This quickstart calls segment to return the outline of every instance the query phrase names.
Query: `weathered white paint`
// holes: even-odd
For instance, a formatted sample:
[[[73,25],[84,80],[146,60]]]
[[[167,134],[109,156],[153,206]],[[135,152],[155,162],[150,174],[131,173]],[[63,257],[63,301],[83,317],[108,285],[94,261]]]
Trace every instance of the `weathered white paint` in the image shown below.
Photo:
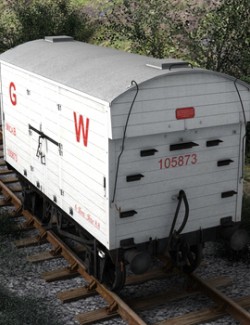
[[[236,199],[236,195],[228,198],[221,198],[221,193],[233,190],[241,194],[241,185],[238,176],[241,166],[239,160],[239,149],[241,145],[241,129],[240,124],[229,125],[221,127],[206,128],[197,130],[188,130],[151,136],[128,138],[125,142],[125,148],[120,164],[117,185],[115,209],[122,211],[136,210],[137,214],[132,217],[122,219],[116,218],[117,230],[117,245],[120,240],[131,237],[131,228],[136,239],[142,241],[147,241],[155,231],[157,238],[162,238],[167,236],[178,203],[175,199],[182,188],[186,193],[190,208],[190,214],[188,223],[184,231],[193,231],[219,225],[221,217],[232,216],[235,221],[240,220],[240,216],[237,212],[241,203]],[[173,168],[160,169],[159,160],[188,155],[196,154],[197,163],[180,166]],[[170,151],[169,149],[171,144],[190,142],[192,141],[200,145],[189,149]],[[140,150],[154,147],[157,151],[154,156],[140,157]],[[136,174],[145,175],[141,180],[133,182],[126,182],[126,176]],[[218,146],[206,147],[206,141],[220,138],[221,142]],[[234,160],[229,165],[218,167],[216,162],[227,159]],[[116,157],[120,154],[121,141],[117,139]],[[182,212],[180,219],[184,216]]]
[[[52,84],[48,81],[41,80],[38,76],[33,76],[7,66],[2,65],[3,97],[3,104],[5,116],[5,122],[16,128],[16,137],[5,130],[5,146],[16,154],[18,158],[17,162],[6,155],[6,160],[23,175],[25,169],[27,173],[27,179],[36,186],[52,200],[56,199],[58,205],[68,213],[70,208],[74,210],[73,218],[87,230],[95,235],[97,239],[107,246],[109,245],[108,213],[104,187],[104,177],[107,177],[106,170],[108,155],[108,142],[106,125],[107,113],[107,107],[66,89],[59,85]],[[78,119],[81,114],[86,124],[86,118],[89,118],[89,129],[87,146],[84,146],[82,134],[80,134],[80,142],[77,142],[74,120],[74,111]],[[41,163],[41,158],[36,156],[38,145],[39,135],[34,131],[29,131],[29,124],[33,127],[44,132],[49,137],[62,144],[62,155],[60,155],[58,146],[46,139],[42,139],[40,150],[45,156],[45,164]],[[14,80],[16,86],[17,102],[16,106],[11,105],[9,95],[9,83]]]
[[[73,211],[72,218],[92,234],[109,249],[119,248],[121,240],[133,237],[136,243],[146,242],[151,238],[164,238],[168,235],[177,205],[176,197],[181,189],[185,190],[190,207],[190,216],[184,232],[218,226],[222,217],[232,216],[235,221],[240,220],[242,195],[242,169],[244,130],[243,106],[246,120],[250,120],[250,92],[244,84],[238,84],[239,96],[233,79],[226,76],[197,69],[158,70],[144,66],[145,58],[141,61],[140,56],[132,56],[126,63],[138,64],[138,74],[131,79],[134,69],[132,65],[128,71],[119,62],[119,55],[115,51],[116,65],[121,74],[114,79],[106,77],[107,65],[103,70],[97,69],[91,78],[91,84],[86,81],[81,71],[74,77],[68,66],[64,77],[60,72],[58,77],[61,81],[52,78],[47,64],[42,74],[43,66],[29,66],[24,56],[20,65],[14,62],[18,57],[1,61],[1,104],[4,115],[4,123],[5,159],[21,174],[27,173],[27,179],[51,199],[56,200],[59,207],[69,214]],[[160,169],[160,159],[177,159],[186,155],[193,155],[194,162],[171,168]],[[45,165],[37,155],[39,134],[28,129],[29,124],[62,145],[62,155],[57,145],[46,139],[41,140],[40,152],[45,155]],[[88,137],[83,141],[82,133],[78,143],[74,119],[75,115],[78,120],[82,116],[84,128],[89,119]],[[176,108],[194,107],[195,115],[192,119],[176,120]],[[169,151],[170,144],[194,142],[199,145],[190,149]],[[17,105],[13,106],[10,101],[9,86],[12,81],[16,84]],[[139,80],[139,91],[132,109],[131,107],[136,91],[135,87],[127,89],[132,79]],[[125,134],[124,151],[121,156],[118,173],[116,178],[118,156],[120,155],[125,125],[128,118],[128,126]],[[153,148],[157,150],[154,156],[141,157],[139,151]],[[126,182],[126,175],[144,174],[140,181]],[[120,212],[134,210],[138,213],[128,218],[120,218]],[[219,139],[223,141],[218,146],[207,147],[205,141]],[[227,159],[234,160],[227,166],[217,167],[217,161]],[[220,193],[234,190],[238,194],[222,199]],[[7,123],[16,130],[16,136],[5,128]],[[180,225],[184,211],[182,207],[177,225]],[[44,46],[45,52],[48,45],[39,41],[35,46]],[[17,162],[8,152],[16,153]],[[117,84],[113,88],[109,86],[115,79]],[[70,86],[76,84],[79,79],[79,88]],[[32,65],[36,60],[32,56]],[[85,71],[90,72],[88,65]]]

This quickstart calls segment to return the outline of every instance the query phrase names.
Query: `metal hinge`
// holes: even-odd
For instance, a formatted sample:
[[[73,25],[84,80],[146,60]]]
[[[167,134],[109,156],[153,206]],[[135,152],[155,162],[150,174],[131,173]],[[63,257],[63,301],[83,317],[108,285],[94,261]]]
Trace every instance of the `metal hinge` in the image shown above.
[[[59,148],[59,155],[62,156],[63,156],[63,146],[60,142],[58,146]]]

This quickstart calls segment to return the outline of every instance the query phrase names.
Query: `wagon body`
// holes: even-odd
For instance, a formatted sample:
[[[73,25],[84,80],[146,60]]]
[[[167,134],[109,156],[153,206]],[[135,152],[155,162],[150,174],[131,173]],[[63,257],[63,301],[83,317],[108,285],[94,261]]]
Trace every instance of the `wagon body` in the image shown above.
[[[209,240],[209,233],[215,231],[223,219],[230,217],[236,222],[241,220],[245,129],[246,123],[249,119],[250,95],[247,85],[225,75],[191,67],[177,60],[159,60],[77,42],[67,37],[50,37],[46,39],[26,43],[0,55],[1,83],[1,104],[4,139],[5,159],[12,167],[92,235],[109,250],[119,248],[122,242],[130,240],[137,244],[168,237],[177,206],[180,190],[185,191],[190,211],[183,233],[204,232]],[[185,211],[182,205],[175,228],[181,227]]]

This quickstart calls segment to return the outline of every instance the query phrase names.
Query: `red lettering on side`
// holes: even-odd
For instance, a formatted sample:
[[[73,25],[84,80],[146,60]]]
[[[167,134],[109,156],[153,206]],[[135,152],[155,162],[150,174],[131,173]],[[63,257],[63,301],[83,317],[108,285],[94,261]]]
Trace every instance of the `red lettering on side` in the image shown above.
[[[13,159],[13,160],[17,162],[18,161],[18,157],[17,154],[10,149],[7,149],[7,153],[9,157]]]
[[[6,123],[6,130],[8,131],[15,136],[16,136],[16,128],[12,126],[8,123]]]
[[[15,106],[17,103],[17,97],[15,91],[16,91],[16,87],[14,83],[15,82],[11,82],[9,86],[9,92],[10,100],[13,106]]]
[[[198,157],[196,153],[192,153],[194,154],[189,154],[181,155],[173,157],[169,157],[163,158],[158,161],[160,169],[166,169],[179,167],[186,166],[191,164],[194,165],[198,163]]]
[[[82,210],[82,208],[76,204],[75,205],[75,209],[77,213],[92,225],[99,230],[101,226],[99,221],[93,217],[88,213],[88,214]]]
[[[89,122],[89,118],[86,118],[86,124],[84,124],[84,119],[82,115],[78,115],[80,116],[78,117],[76,112],[74,112],[74,119],[76,138],[77,142],[80,142],[81,140],[81,135],[83,138],[83,143],[87,148],[88,142]]]

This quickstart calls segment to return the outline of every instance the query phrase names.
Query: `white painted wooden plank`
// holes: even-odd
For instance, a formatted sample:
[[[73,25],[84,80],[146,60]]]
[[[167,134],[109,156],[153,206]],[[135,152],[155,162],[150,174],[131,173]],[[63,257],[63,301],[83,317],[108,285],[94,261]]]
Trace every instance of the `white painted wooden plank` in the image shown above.
[[[153,105],[153,100],[150,112],[133,112],[130,117],[129,122],[129,126],[138,126],[138,128],[141,124],[156,123],[163,121],[173,121],[176,119],[175,112],[176,108],[167,109],[166,107],[163,107],[162,110],[156,109]],[[233,103],[221,104],[199,106],[195,105],[195,118],[189,121],[192,121],[201,117],[221,116],[221,114],[226,114],[237,113],[241,112],[241,105],[238,101]],[[124,127],[127,119],[127,115],[122,115],[114,116],[112,120],[114,127]]]
[[[131,225],[130,228],[130,232],[126,232],[122,235],[117,236],[116,241],[117,248],[120,244],[120,241],[126,239],[131,238],[131,237],[135,239],[135,243],[139,243],[149,241],[151,237],[152,238],[154,239],[165,238],[169,235],[170,227],[170,225],[166,226],[165,228],[161,226],[152,228],[149,230],[141,230],[139,227],[139,230],[135,231],[133,225]],[[209,217],[209,219],[204,220],[204,224],[203,229],[209,228],[214,226],[218,226],[217,218],[218,219],[228,216],[228,214],[223,214]],[[195,222],[189,222],[186,227],[184,232],[196,231],[200,229],[198,228],[197,227],[197,221],[193,221]],[[121,225],[118,229],[122,229]],[[230,213],[232,211],[228,211],[230,215]]]
[[[238,105],[240,105],[239,98],[235,96],[235,94],[228,93],[226,96],[221,94],[217,94],[212,96],[203,94],[197,95],[195,97],[191,97],[187,99],[183,99],[178,96],[177,98],[166,98],[157,100],[152,98],[146,101],[142,102],[136,101],[134,105],[132,110],[131,115],[142,113],[148,113],[165,111],[167,113],[173,111],[177,108],[193,106],[195,109],[196,113],[203,110],[207,107],[212,108],[216,106],[227,107],[231,108],[234,104],[241,112],[242,108]],[[112,121],[115,121],[123,116],[127,116],[130,106],[128,103],[115,103],[112,107]],[[249,92],[245,91],[241,93],[242,100],[245,104],[245,108],[247,112],[250,98]],[[209,114],[209,111],[206,112]]]
[[[81,104],[83,101],[84,98],[84,102],[90,109],[94,109],[95,111],[104,112],[108,109],[108,106],[105,105],[100,103],[99,101],[94,101],[93,97],[92,99],[91,99],[83,94],[82,92],[81,95],[62,87],[60,90],[61,100],[62,98],[62,102],[61,104],[66,106],[67,107],[68,107],[68,103],[73,101],[76,105]]]
[[[66,170],[68,169],[71,164],[73,170],[74,169],[76,165],[77,167],[75,168],[83,170],[83,173],[85,173],[85,168],[88,170],[90,167],[93,171],[97,171],[97,175],[101,174],[105,175],[105,159],[106,155],[103,151],[102,158],[103,160],[101,161],[94,156],[85,151],[80,150],[82,149],[74,150],[67,150],[68,148],[67,146],[63,146],[63,158],[62,158],[66,165]]]
[[[76,204],[84,210],[88,210],[92,214],[96,216],[101,219],[105,224],[107,221],[106,207],[105,200],[107,200],[103,197],[96,198],[96,200],[91,201],[91,196],[89,191],[81,192],[82,187],[78,190],[74,185],[74,183],[70,183],[68,187],[66,187],[64,192],[62,196],[62,199],[70,206],[70,202],[74,202],[73,208],[75,209],[75,204]],[[68,208],[65,212],[69,213]]]
[[[87,184],[86,184],[80,180],[77,179],[73,176],[67,173],[63,172],[62,174],[63,182],[62,187],[63,185],[63,191],[69,195],[74,196],[80,200],[78,201],[86,202],[86,206],[89,200],[89,204],[95,205],[100,208],[104,210],[105,209],[105,205],[104,188],[100,186],[96,186],[95,188],[89,186],[91,185]]]
[[[148,135],[153,135],[162,133],[166,133],[184,130],[185,129],[192,129],[196,128],[197,129],[206,127],[219,126],[223,126],[228,124],[239,123],[241,119],[240,117],[240,113],[232,113],[227,115],[223,114],[216,116],[204,117],[197,119],[192,119],[192,122],[186,120],[185,127],[184,126],[183,120],[177,120],[159,122],[155,123],[149,123],[141,124],[139,129],[137,126],[128,125],[126,135],[127,138]],[[123,136],[123,128],[119,127],[113,127],[113,139],[121,139]]]
[[[143,208],[149,208],[154,207],[159,205],[163,205],[166,207],[167,204],[173,204],[173,197],[177,197],[179,193],[177,187],[173,188],[167,187],[165,192],[161,193],[154,194],[142,196],[137,196],[128,200],[117,201],[116,203],[123,211],[132,210],[137,210]],[[200,187],[198,183],[196,187],[189,187],[185,186],[185,191],[190,205],[193,209],[201,200],[207,202],[207,201],[211,195],[219,199],[222,192],[225,192],[229,190],[237,190],[237,180],[231,180],[224,182],[218,182],[215,184],[204,184]]]
[[[236,95],[236,93],[232,93],[230,92],[225,94],[221,93],[216,93],[212,95],[204,93],[197,93],[193,96],[188,97],[184,95],[184,97],[177,93],[176,97],[171,93],[166,92],[164,98],[156,98],[152,96],[146,100],[140,101],[137,99],[132,109],[131,114],[146,113],[156,112],[161,111],[172,111],[178,108],[192,106],[196,108],[201,108],[205,106],[224,105],[236,104],[239,103],[239,99]],[[128,103],[118,102],[113,103],[112,108],[112,119],[117,118],[124,115],[127,116],[130,108],[130,100]],[[249,95],[246,91],[242,93],[242,100],[245,101],[249,100]]]
[[[148,135],[152,135],[157,134],[177,131],[184,130],[185,128],[190,129],[197,129],[206,127],[221,126],[232,124],[240,122],[240,113],[232,113],[227,115],[223,114],[215,116],[204,117],[197,119],[192,119],[192,122],[186,120],[186,124],[184,128],[184,125],[183,120],[177,120],[166,121],[154,123],[149,123],[141,124],[139,128],[133,125],[128,125],[126,135],[127,138]],[[123,136],[123,128],[113,126],[113,139],[121,139]]]
[[[78,201],[74,198],[68,197],[70,196],[66,196],[62,198],[62,204],[63,210],[69,213],[69,209],[73,207],[73,214],[72,218],[88,231],[95,236],[95,237],[106,245],[107,245],[108,241],[108,238],[106,238],[107,228],[105,215],[98,215],[93,211],[87,207],[83,206],[81,202]]]
[[[62,102],[61,109],[62,115],[64,116],[65,120],[71,120],[72,118],[73,112],[77,112],[79,114],[86,116],[92,121],[97,123],[104,124],[104,120],[103,119],[107,110],[103,106],[99,107],[101,105],[94,102],[92,102],[79,97],[77,101],[63,96],[64,95],[60,94]]]
[[[140,128],[133,126],[128,125],[126,135],[127,138],[137,137],[141,136],[158,134],[171,132],[180,131],[184,130],[184,124],[183,120],[171,120],[173,121],[161,122],[152,124],[150,123],[141,125]],[[122,139],[123,135],[123,129],[125,129],[121,127],[117,127],[113,126],[112,133],[112,139]]]
[[[91,144],[97,147],[102,148],[103,148],[108,139],[104,137],[105,133],[106,133],[104,127],[99,127],[99,125],[95,125],[95,126],[91,125],[91,122],[89,122],[89,128],[87,140],[87,146],[91,145]],[[80,144],[84,147],[82,133],[81,135],[78,143],[77,139],[73,120],[71,124],[64,123],[64,122],[63,118],[62,121],[61,136],[64,141],[68,141],[71,145],[78,145]],[[100,128],[98,132],[95,132],[95,130],[98,130],[98,128]],[[94,130],[93,127],[97,127]]]
[[[25,138],[17,137],[14,136],[8,132],[7,131],[5,137],[7,145],[7,146],[17,154],[19,159],[21,158],[22,159],[25,161],[29,161],[28,148],[27,144],[25,142]]]
[[[233,216],[235,215],[235,211],[236,195],[228,198],[221,198],[221,193],[217,193],[210,195],[205,195],[202,197],[193,198],[189,198],[189,194],[188,189],[186,192],[189,204],[190,210],[190,220],[200,218],[206,218],[212,210],[216,216],[218,212],[214,209],[223,209],[224,205],[232,204],[234,205]],[[165,202],[153,205],[152,201],[152,206],[138,207],[135,205],[131,205],[130,208],[124,209],[126,208],[120,207],[122,211],[134,210],[138,213],[132,217],[128,218],[117,218],[116,224],[122,224],[124,225],[131,222],[141,220],[141,221],[159,216],[169,216],[172,221],[172,219],[176,210],[178,202],[177,200],[173,200],[171,196],[167,192]],[[184,215],[184,205],[182,204],[180,212],[181,221]],[[236,189],[236,181],[233,188],[226,188],[230,190]],[[179,192],[172,192],[176,196]],[[209,206],[211,211],[209,211]]]
[[[72,188],[76,188],[82,196],[87,197],[97,204],[98,206],[98,201],[103,199],[104,195],[104,187],[101,185],[94,182],[86,177],[81,177],[81,179],[77,178],[74,172],[75,171],[69,172],[64,171],[62,172],[63,176],[63,188],[67,193],[67,188],[66,184],[71,184]]]
[[[77,164],[70,160],[63,159],[63,170],[68,173],[69,169],[73,171],[70,173],[74,173],[75,177],[78,179],[86,178],[87,182],[88,185],[88,180],[92,182],[93,182],[97,183],[93,185],[93,188],[95,188],[95,185],[99,185],[103,186],[103,179],[106,175],[104,170],[105,166],[103,165],[101,171],[100,169],[96,169],[92,164],[86,164],[80,163],[82,164]]]
[[[28,136],[23,134],[19,132],[20,130],[20,128],[16,128],[16,136],[14,135],[10,132],[6,130],[5,134],[6,139],[8,139],[8,143],[9,141],[12,145],[16,145],[21,154],[24,153],[24,154],[28,153],[28,149],[29,149],[27,142],[28,142]],[[13,123],[12,125],[14,125]],[[6,127],[4,128],[6,129]]]
[[[148,241],[150,236],[154,234],[155,227],[158,231],[156,237],[159,238],[168,237],[169,232],[174,215],[170,215],[166,214],[158,217],[157,216],[153,216],[142,222],[142,220],[134,221],[132,220],[126,224],[123,224],[117,227],[117,235],[120,239],[127,238],[135,237],[136,239],[140,237],[139,233],[142,232],[147,236]],[[221,217],[226,216],[235,211],[235,202],[231,202],[233,203],[229,203],[224,207],[221,205],[216,206],[211,210],[211,206],[193,211],[190,211],[190,218],[186,228],[184,228],[183,234],[187,231],[200,230],[200,225],[205,228],[219,225],[219,221]]]
[[[184,132],[181,138],[190,141],[198,141],[207,151],[216,150],[221,150],[221,147],[234,146],[239,144],[239,140],[238,140],[236,135],[240,134],[238,125],[232,125],[228,126],[224,126],[220,127],[195,130],[188,130]],[[173,132],[169,133],[165,133],[151,136],[139,137],[133,139],[133,141],[129,141],[125,140],[125,152],[121,160],[126,159],[126,155],[130,156],[129,155],[131,151],[132,160],[136,155],[132,153],[138,153],[138,151],[140,155],[140,150],[155,148],[160,151],[167,149],[169,145],[180,141],[180,137],[178,137],[178,133]],[[221,139],[222,141],[218,147],[205,147],[207,140]],[[117,155],[120,153],[122,140],[116,140],[116,147]],[[140,157],[140,159],[155,159],[152,157]],[[157,155],[158,153],[154,154]]]
[[[148,166],[154,166],[155,162],[159,162],[161,158],[162,159],[176,156],[181,155],[181,149],[178,154],[174,154],[174,151],[170,152],[169,147],[170,143],[165,145],[159,146],[155,145],[150,148],[150,146],[145,146],[137,149],[127,150],[126,146],[120,162],[121,169],[125,165],[129,164],[134,166],[135,170],[141,171],[143,168],[139,166],[145,165],[145,170],[149,171]],[[239,139],[232,136],[231,138],[231,142],[229,141],[222,143],[218,146],[214,147],[206,147],[206,140],[203,141],[199,141],[200,146],[199,149],[201,151],[196,151],[196,153],[199,153],[199,162],[212,161],[212,157],[214,157],[213,161],[229,158],[235,158],[235,155],[238,159]],[[148,149],[154,149],[159,150],[153,156],[143,157],[140,156],[140,151]],[[190,139],[197,143],[197,139]],[[189,154],[186,151],[183,155]],[[159,165],[155,168],[158,169]],[[118,157],[119,150],[117,154]],[[185,142],[189,142],[189,140]],[[117,156],[116,159],[117,162]]]
[[[210,83],[205,85],[202,83],[194,85],[187,83],[185,86],[169,88],[163,85],[158,84],[158,88],[154,88],[154,80],[147,83],[147,89],[140,89],[131,113],[126,134],[127,137],[141,136],[149,134],[165,133],[177,130],[180,125],[176,125],[175,112],[175,108],[194,106],[196,113],[195,118],[186,120],[183,129],[201,128],[232,123],[238,123],[243,117],[241,103],[237,92],[233,82],[215,83]],[[124,128],[130,107],[129,103],[130,101],[131,93],[127,93],[123,96],[129,99],[121,105],[118,104],[125,101],[121,96],[117,101],[113,103],[112,109],[113,137],[115,139],[122,138]],[[249,94],[246,90],[241,93],[241,99],[248,101],[250,100]],[[180,76],[175,76],[172,80],[180,78]],[[164,78],[161,78],[161,81],[164,85]],[[195,77],[190,75],[190,80]],[[211,76],[211,80],[217,79]]]
[[[38,108],[38,112],[35,111],[32,106],[28,104],[29,105],[25,106],[20,103],[17,104],[19,105],[15,107],[11,107],[9,104],[9,97],[6,95],[3,100],[4,105],[8,108],[6,112],[8,115],[21,121],[25,121],[22,119],[27,118],[35,122],[36,124],[37,122],[37,118],[41,116],[41,112]]]
[[[121,171],[118,175],[127,175],[128,172],[132,172],[137,170],[145,172],[150,171],[159,170],[160,168],[164,169],[164,164],[158,162],[165,160],[164,159],[188,155],[185,160],[184,158],[183,166],[174,168],[184,168],[194,163],[214,162],[216,165],[218,160],[231,159],[238,160],[239,143],[239,138],[235,137],[232,141],[232,143],[227,142],[218,146],[212,147],[210,148],[205,145],[206,141],[202,142],[195,141],[195,139],[188,139],[182,142],[194,142],[200,145],[190,149],[169,151],[170,145],[171,144],[167,144],[161,147],[153,146],[154,149],[159,150],[152,156],[144,157],[140,157],[140,149],[129,152],[125,150],[121,159],[120,163]],[[197,154],[197,162],[196,161],[192,155],[193,154]],[[177,144],[181,142],[172,142],[172,144]],[[168,170],[174,167],[167,166]],[[117,156],[119,152],[118,150]]]
[[[229,182],[232,180],[237,179],[237,169],[226,169],[223,171],[205,174],[209,176],[202,177],[202,174],[198,175],[185,176],[177,178],[174,177],[170,179],[166,178],[162,180],[160,178],[154,182],[150,178],[143,182],[138,182],[135,184],[130,186],[125,184],[124,187],[118,187],[116,193],[116,201],[118,206],[127,201],[133,200],[134,198],[138,198],[155,195],[160,195],[165,193],[169,191],[169,190],[173,190],[176,194],[182,189],[186,191],[191,187],[197,186],[201,184],[205,186],[210,184],[210,181],[206,178],[210,177],[214,180],[213,184],[219,184],[221,179],[225,179]],[[192,182],[193,177],[197,183]],[[216,182],[216,176],[220,178]]]
[[[187,174],[182,177],[178,181],[173,177],[172,179],[151,183],[151,186],[142,186],[138,185],[133,187],[133,191],[128,188],[120,188],[116,195],[116,200],[121,201],[130,199],[135,197],[135,192],[137,197],[139,197],[147,195],[151,195],[159,193],[164,193],[169,188],[176,189],[177,193],[181,188],[185,190],[190,187],[196,186],[198,184],[217,184],[218,180],[222,182],[229,180],[237,179],[237,173],[236,175],[237,170],[233,169],[227,169],[222,173],[219,171],[204,174],[203,172],[199,175],[194,175],[191,177]]]
[[[177,179],[182,179],[182,177],[186,177],[188,175],[190,178],[199,175],[202,179],[202,175],[207,174],[216,173],[217,171],[221,174],[229,170],[237,176],[238,168],[237,160],[227,166],[218,167],[216,163],[206,162],[202,163],[198,163],[195,165],[190,165],[179,167],[166,169],[159,170],[161,169],[151,171],[146,173],[142,168],[140,171],[144,177],[137,184],[151,184],[157,182],[161,182],[165,180]],[[119,189],[128,188],[132,189],[134,185],[130,186],[132,182],[126,182],[126,175],[133,175],[134,173],[128,170],[129,166],[127,169],[127,173],[125,173],[123,178],[119,178],[117,183]]]

